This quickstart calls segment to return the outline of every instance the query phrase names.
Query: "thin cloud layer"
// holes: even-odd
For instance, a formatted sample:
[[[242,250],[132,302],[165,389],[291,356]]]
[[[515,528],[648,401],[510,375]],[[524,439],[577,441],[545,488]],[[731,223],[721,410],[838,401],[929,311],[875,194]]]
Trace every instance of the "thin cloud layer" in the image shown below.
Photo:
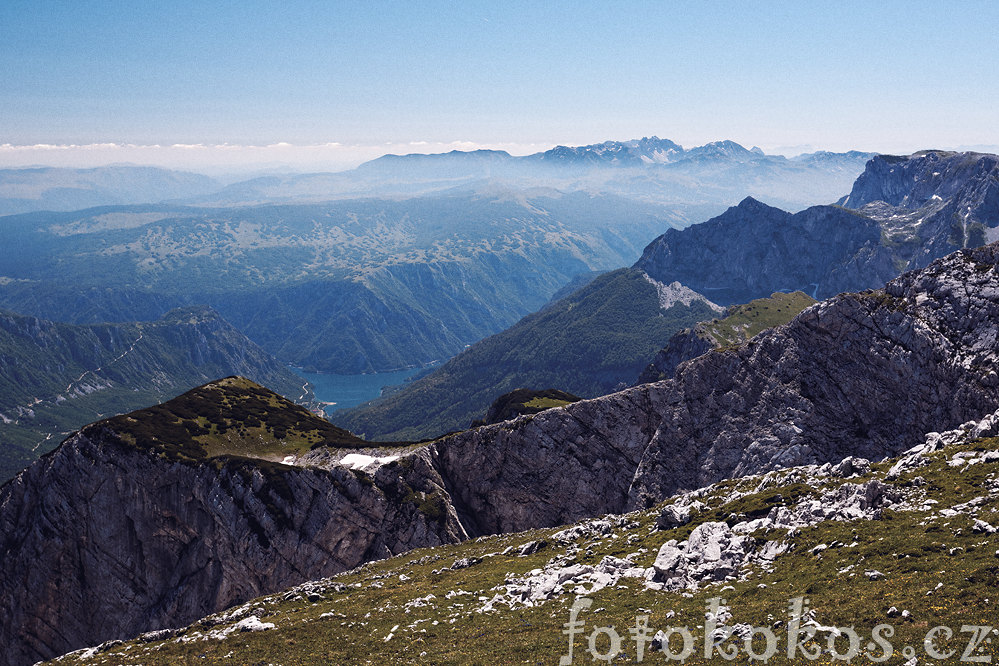
[[[212,171],[269,168],[280,168],[318,170],[339,170],[352,168],[363,162],[388,153],[436,153],[457,150],[465,151],[481,149],[504,150],[513,154],[527,154],[552,148],[552,144],[480,143],[469,141],[438,142],[412,141],[365,145],[334,142],[306,145],[299,145],[283,142],[261,145],[178,143],[166,145],[154,144],[145,145],[129,143],[51,144],[20,145],[8,143],[0,144],[0,167],[11,168],[37,166],[54,166],[83,168],[125,163],[161,166],[169,168]]]

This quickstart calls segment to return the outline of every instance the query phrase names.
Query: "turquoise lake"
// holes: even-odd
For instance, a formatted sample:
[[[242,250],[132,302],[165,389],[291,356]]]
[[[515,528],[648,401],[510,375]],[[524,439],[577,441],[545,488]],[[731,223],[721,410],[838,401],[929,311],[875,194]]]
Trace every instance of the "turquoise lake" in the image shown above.
[[[403,384],[405,380],[420,372],[423,368],[417,368],[393,372],[352,375],[343,375],[320,373],[312,373],[293,368],[294,372],[312,385],[317,399],[322,402],[329,403],[325,408],[327,416],[338,410],[355,406],[379,396],[383,387]]]

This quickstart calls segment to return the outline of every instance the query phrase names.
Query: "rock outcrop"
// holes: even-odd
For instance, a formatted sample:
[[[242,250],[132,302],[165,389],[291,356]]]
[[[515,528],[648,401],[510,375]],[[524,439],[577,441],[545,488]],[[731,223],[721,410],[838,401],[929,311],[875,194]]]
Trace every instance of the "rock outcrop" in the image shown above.
[[[676,370],[681,363],[698,357],[717,348],[717,342],[701,327],[697,326],[691,329],[686,329],[675,334],[668,342],[666,346],[655,355],[650,363],[638,377],[637,384],[644,384],[672,378]]]
[[[766,298],[756,299],[746,304],[729,306],[724,318],[700,323],[693,327],[676,333],[639,376],[637,385],[672,378],[680,363],[700,356],[711,350],[744,343],[764,330],[788,322],[803,309],[816,302],[801,291],[790,293],[777,292]]]

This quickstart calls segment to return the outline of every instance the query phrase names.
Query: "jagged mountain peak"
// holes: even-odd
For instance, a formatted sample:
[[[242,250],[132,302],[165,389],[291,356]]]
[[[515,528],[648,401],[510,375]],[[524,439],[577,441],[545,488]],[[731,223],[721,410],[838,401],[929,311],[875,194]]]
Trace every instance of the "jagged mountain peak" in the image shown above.
[[[761,154],[748,150],[742,145],[730,140],[721,140],[708,143],[702,146],[690,149],[686,152],[685,157],[692,159],[725,158],[741,161],[758,158]]]
[[[739,202],[735,208],[742,211],[753,212],[771,210],[781,210],[766,204],[751,196],[747,196],[743,200]]]

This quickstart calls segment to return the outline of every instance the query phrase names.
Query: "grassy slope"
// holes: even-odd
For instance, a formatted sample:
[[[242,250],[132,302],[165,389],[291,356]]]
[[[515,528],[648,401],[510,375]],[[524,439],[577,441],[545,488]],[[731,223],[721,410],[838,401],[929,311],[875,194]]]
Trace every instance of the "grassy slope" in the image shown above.
[[[746,304],[731,306],[723,319],[702,324],[698,327],[713,338],[718,347],[732,346],[748,340],[763,331],[788,322],[796,315],[804,309],[815,303],[814,299],[800,291],[789,293],[777,292],[766,298],[755,299]]]
[[[598,277],[582,289],[525,318],[503,332],[476,343],[431,374],[379,400],[335,415],[332,420],[349,430],[382,439],[420,439],[467,427],[474,419],[481,418],[495,398],[517,388],[556,388],[585,398],[612,392],[620,384],[630,384],[649,360],[676,331],[713,316],[715,312],[699,301],[688,307],[679,304],[663,313],[654,286],[636,269],[621,269]]]
[[[644,590],[641,579],[630,578],[590,595],[594,605],[581,614],[586,633],[576,638],[575,664],[593,663],[586,651],[587,637],[595,627],[613,625],[624,638],[624,653],[614,663],[636,663],[634,645],[627,631],[638,615],[647,615],[652,628],[687,626],[695,636],[697,651],[685,664],[710,663],[701,656],[704,612],[708,598],[723,596],[733,615],[730,625],[743,621],[757,627],[774,627],[780,651],[768,664],[835,663],[827,653],[815,661],[786,658],[787,628],[774,623],[787,618],[788,599],[806,595],[820,625],[857,628],[865,646],[874,626],[889,622],[898,632],[889,639],[897,652],[889,663],[901,665],[903,646],[914,646],[923,664],[922,641],[930,627],[951,626],[956,637],[940,647],[959,650],[950,663],[956,663],[970,635],[959,633],[963,625],[995,625],[999,580],[999,554],[995,537],[974,532],[967,510],[948,517],[942,510],[984,496],[977,513],[994,524],[999,510],[999,465],[989,462],[955,468],[947,463],[957,452],[999,450],[999,438],[952,446],[930,456],[931,464],[902,475],[895,484],[939,504],[916,502],[911,510],[885,511],[881,519],[821,523],[790,536],[784,529],[754,534],[759,540],[791,540],[794,549],[778,558],[770,572],[755,567],[745,580],[717,584],[686,594]],[[567,593],[539,605],[481,613],[479,609],[507,579],[540,568],[567,548],[550,538],[555,528],[479,539],[461,544],[425,549],[366,565],[333,578],[260,599],[181,630],[176,637],[132,641],[108,647],[84,662],[92,664],[361,664],[555,664],[566,651],[566,637],[561,633],[573,595]],[[793,470],[768,474],[771,486],[759,492],[760,477],[726,481],[710,488],[701,499],[707,505],[688,525],[664,532],[654,528],[656,509],[626,515],[609,538],[578,538],[577,562],[595,564],[608,555],[623,557],[633,553],[636,566],[650,567],[660,546],[669,539],[684,540],[696,525],[741,514],[753,516],[837,485],[883,478],[892,461],[876,464],[867,477],[803,483]],[[224,639],[207,638],[209,630],[225,629],[250,613],[277,627],[273,630],[233,634]],[[548,541],[546,548],[525,557],[501,554],[507,548],[538,539]],[[480,564],[451,571],[452,563],[467,557],[482,557]],[[992,640],[979,655],[999,659],[999,640]],[[668,663],[664,655],[646,652],[644,663]],[[886,616],[890,606],[909,611],[909,618]],[[871,580],[864,573],[878,570],[886,576]],[[821,544],[831,545],[818,556],[811,551]],[[734,489],[746,494],[726,503]],[[916,475],[926,480],[918,489],[912,481]],[[61,663],[78,663],[75,657],[65,657]],[[606,636],[597,646],[607,651]]]

